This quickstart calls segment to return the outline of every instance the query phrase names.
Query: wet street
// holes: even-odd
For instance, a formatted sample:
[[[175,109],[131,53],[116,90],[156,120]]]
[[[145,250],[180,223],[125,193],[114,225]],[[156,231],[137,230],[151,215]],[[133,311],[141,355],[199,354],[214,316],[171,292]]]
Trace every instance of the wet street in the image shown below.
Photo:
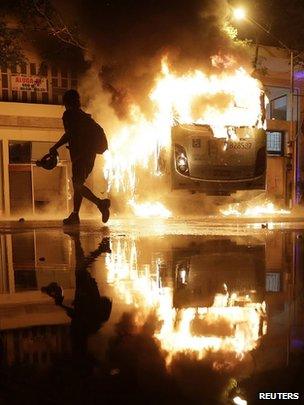
[[[0,404],[139,403],[250,404],[259,402],[258,393],[277,392],[298,393],[303,400],[304,340],[304,228],[302,223],[261,223],[201,221],[155,220],[123,220],[113,219],[107,228],[89,221],[78,228],[63,229],[56,223],[23,223],[13,226],[3,224],[0,230],[0,331],[1,341],[0,374]]]

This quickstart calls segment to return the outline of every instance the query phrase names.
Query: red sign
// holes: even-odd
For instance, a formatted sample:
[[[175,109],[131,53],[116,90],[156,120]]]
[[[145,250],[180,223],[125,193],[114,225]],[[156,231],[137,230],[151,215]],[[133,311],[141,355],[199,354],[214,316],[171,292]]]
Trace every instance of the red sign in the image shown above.
[[[22,91],[43,92],[47,92],[47,80],[45,77],[35,76],[16,75],[12,75],[11,78],[11,83],[12,91]]]

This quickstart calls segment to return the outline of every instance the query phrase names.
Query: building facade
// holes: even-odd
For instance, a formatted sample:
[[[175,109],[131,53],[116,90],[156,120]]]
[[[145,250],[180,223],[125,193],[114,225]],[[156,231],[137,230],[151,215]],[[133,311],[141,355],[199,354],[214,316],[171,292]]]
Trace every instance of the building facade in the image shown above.
[[[293,87],[291,84],[291,66],[290,53],[283,49],[272,47],[259,45],[254,51],[254,55],[256,68],[255,73],[256,77],[262,82],[269,101],[267,111],[267,194],[272,201],[277,202],[288,207],[301,203],[303,191],[301,185],[304,178],[303,145],[302,125],[303,117],[303,105],[302,101],[303,93],[303,81],[304,75],[301,74],[301,68],[295,63],[295,68],[293,74],[294,80]]]
[[[64,109],[62,105],[62,97],[65,91],[72,88],[77,88],[77,79],[75,74],[71,71],[42,64],[29,54],[27,62],[20,66],[12,67],[1,67],[0,82],[0,164],[1,168],[0,185],[0,218],[12,217],[25,215],[29,216],[33,215],[51,213],[61,215],[68,211],[70,194],[69,185],[69,172],[70,168],[68,151],[64,148],[59,151],[60,162],[57,168],[51,172],[47,172],[35,165],[36,160],[40,159],[59,138],[64,133],[61,119]]]

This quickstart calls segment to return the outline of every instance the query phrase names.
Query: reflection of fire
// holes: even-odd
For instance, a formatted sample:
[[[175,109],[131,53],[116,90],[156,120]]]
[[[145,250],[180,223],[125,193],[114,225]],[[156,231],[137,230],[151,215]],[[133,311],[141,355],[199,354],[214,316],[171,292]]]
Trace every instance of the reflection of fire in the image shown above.
[[[225,216],[234,216],[238,217],[242,216],[247,217],[254,217],[266,215],[286,215],[290,214],[290,211],[276,208],[273,203],[269,202],[265,202],[264,204],[248,207],[242,209],[241,204],[233,204],[229,205],[228,209],[223,209],[219,211]]]
[[[137,183],[138,169],[158,175],[157,163],[160,150],[170,146],[170,139],[171,127],[176,122],[210,124],[216,137],[227,137],[227,126],[262,126],[261,101],[260,83],[249,75],[243,68],[238,68],[233,71],[215,74],[209,76],[201,70],[190,71],[184,75],[179,76],[170,68],[164,57],[159,77],[155,81],[155,85],[150,94],[150,99],[154,106],[154,114],[152,119],[148,119],[137,105],[132,105],[130,111],[131,123],[122,125],[114,130],[111,140],[111,150],[104,155],[105,159],[104,174],[108,181],[108,187],[117,191],[129,192],[130,198],[133,198]],[[143,211],[135,210],[135,213]]]
[[[135,240],[119,240],[112,240],[112,255],[107,257],[108,275],[108,282],[113,285],[120,298],[126,303],[138,309],[136,321],[139,326],[143,325],[151,312],[155,313],[161,326],[155,331],[154,336],[160,343],[162,349],[166,352],[168,365],[175,355],[181,352],[193,355],[200,359],[204,357],[210,352],[217,352],[232,353],[241,360],[245,353],[255,348],[261,334],[266,334],[265,303],[256,303],[247,295],[242,295],[235,293],[216,294],[213,305],[209,307],[185,308],[181,309],[173,308],[173,288],[163,286],[160,274],[161,261],[157,258],[149,265],[139,266],[137,256]]]

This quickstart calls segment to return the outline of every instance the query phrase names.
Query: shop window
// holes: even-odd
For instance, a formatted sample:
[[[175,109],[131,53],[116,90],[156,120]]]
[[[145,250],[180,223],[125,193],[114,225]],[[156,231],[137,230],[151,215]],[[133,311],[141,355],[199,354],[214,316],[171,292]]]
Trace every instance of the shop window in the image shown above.
[[[65,90],[68,86],[68,80],[66,78],[62,78],[62,88],[65,88]]]
[[[30,74],[32,75],[36,75],[36,65],[35,63],[31,63],[30,66]]]
[[[36,103],[37,101],[37,93],[35,92],[31,92],[31,101],[32,103]]]
[[[285,120],[287,119],[287,95],[283,95],[272,100],[270,100],[270,118],[272,119]]]
[[[48,94],[47,92],[43,92],[42,95],[42,102],[43,104],[47,104],[49,101]]]
[[[4,101],[8,101],[9,97],[8,96],[8,90],[2,90],[2,100]]]
[[[2,74],[2,88],[8,88],[8,78],[7,74]]]
[[[284,155],[284,132],[280,131],[267,131],[267,153],[270,155],[275,155],[280,156]]]
[[[45,63],[41,63],[39,70],[39,75],[43,76],[47,76],[48,68],[48,67]]]
[[[9,144],[9,163],[12,164],[16,164],[20,163],[22,164],[31,162],[31,142],[29,141],[22,142],[16,141],[10,141]]]
[[[22,74],[26,74],[27,72],[27,67],[25,63],[22,63],[20,67],[21,73]]]

